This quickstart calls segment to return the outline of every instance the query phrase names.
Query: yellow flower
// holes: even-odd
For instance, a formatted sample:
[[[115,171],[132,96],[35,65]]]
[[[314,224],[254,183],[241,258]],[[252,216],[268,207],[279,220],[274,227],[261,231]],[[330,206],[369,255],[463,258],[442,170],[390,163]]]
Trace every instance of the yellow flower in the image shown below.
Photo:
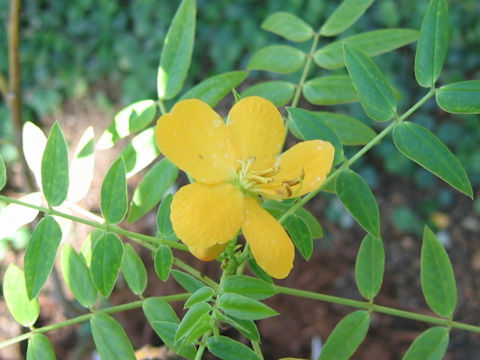
[[[228,243],[241,229],[255,259],[261,268],[274,278],[285,278],[293,267],[294,247],[282,225],[261,206],[258,195],[270,199],[284,199],[301,196],[315,189],[323,183],[331,169],[334,156],[334,147],[328,142],[317,140],[300,142],[279,156],[284,143],[285,129],[281,114],[271,102],[259,97],[247,97],[236,103],[231,110],[225,123],[220,116],[205,103],[196,99],[183,100],[176,104],[169,114],[162,115],[156,124],[155,135],[160,151],[176,165],[195,179],[194,183],[184,186],[175,194],[171,206],[171,220],[175,232],[195,256],[204,260],[213,260],[224,250]]]

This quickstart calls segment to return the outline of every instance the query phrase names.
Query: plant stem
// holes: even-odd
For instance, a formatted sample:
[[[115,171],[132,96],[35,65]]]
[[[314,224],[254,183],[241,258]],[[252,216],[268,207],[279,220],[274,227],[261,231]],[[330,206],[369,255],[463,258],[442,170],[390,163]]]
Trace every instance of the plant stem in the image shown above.
[[[435,89],[431,89],[430,91],[402,115],[398,119],[398,121],[393,121],[355,154],[341,166],[331,173],[322,185],[302,198],[293,205],[279,218],[279,222],[283,223],[289,216],[293,214],[301,207],[314,197],[340,173],[343,169],[352,165],[353,164],[366,153],[382,139],[392,131],[394,127],[407,118],[435,94]]]
[[[298,104],[302,90],[304,84],[309,72],[313,58],[313,56],[317,48],[320,35],[319,33],[318,33],[314,35],[313,42],[309,53],[306,60],[299,83],[296,89],[291,105],[291,107],[296,107]]]
[[[0,200],[8,203],[12,203],[23,206],[35,209],[44,213],[61,217],[93,227],[105,231],[111,232],[128,237],[143,246],[153,250],[156,248],[153,244],[157,245],[162,244],[184,251],[188,251],[187,246],[176,242],[130,231],[126,230],[115,225],[111,225],[81,218],[73,215],[67,214],[57,210],[34,205],[18,200],[10,198],[6,196],[0,195]]]
[[[102,309],[101,309],[91,313],[82,315],[54,324],[35,329],[29,332],[7,340],[0,343],[0,349],[28,339],[34,335],[44,333],[62,328],[68,326],[80,323],[88,320],[96,313],[110,314],[124,311],[141,307],[143,303],[146,299],[111,307]],[[162,299],[168,302],[180,301],[186,299],[191,295],[188,293],[178,294],[160,297]]]
[[[256,341],[251,340],[252,347],[256,355],[257,354],[261,360],[264,360],[263,354],[260,347],[259,343]]]
[[[206,347],[206,342],[210,336],[212,332],[211,330],[206,333],[203,336],[198,349],[197,350],[196,355],[194,360],[201,360]]]
[[[430,323],[437,325],[456,328],[478,333],[480,333],[480,326],[472,325],[454,321],[449,319],[426,315],[374,304],[368,301],[360,301],[329,295],[302,290],[279,286],[275,286],[275,288],[279,293],[306,298],[353,307],[390,315],[405,318]]]
[[[9,69],[9,78],[8,91],[6,94],[6,100],[9,110],[13,127],[15,131],[15,144],[20,162],[21,162],[23,175],[28,189],[30,190],[34,188],[34,183],[32,175],[29,171],[23,152],[22,135],[22,129],[23,125],[22,112],[21,79],[21,67],[19,51],[19,37],[21,0],[11,0],[10,5],[10,11],[8,25],[8,47]],[[0,82],[3,93],[5,89],[6,80],[2,73]]]

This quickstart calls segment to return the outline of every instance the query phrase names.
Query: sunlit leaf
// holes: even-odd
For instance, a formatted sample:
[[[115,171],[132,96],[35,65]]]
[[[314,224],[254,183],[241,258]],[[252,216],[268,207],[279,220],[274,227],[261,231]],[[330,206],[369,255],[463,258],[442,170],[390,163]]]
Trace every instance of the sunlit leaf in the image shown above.
[[[180,91],[186,78],[191,61],[194,43],[196,15],[196,4],[195,0],[183,0],[178,9],[172,21],[165,39],[160,61],[157,78],[157,90],[159,99],[170,99],[176,96]]]
[[[34,220],[40,211],[22,205],[10,204],[0,210],[0,239],[10,236],[18,229]],[[17,200],[40,207],[42,203],[42,198],[41,193],[37,192],[23,196]]]
[[[70,167],[69,189],[68,192],[67,199],[72,202],[77,202],[85,197],[90,187],[93,178],[94,166],[94,136],[93,127],[90,126],[86,129],[79,142],[76,149],[71,162]]]
[[[37,184],[40,189],[42,182],[41,179],[41,168],[42,158],[45,148],[47,142],[47,138],[43,132],[38,126],[28,120],[23,126],[22,133],[22,138],[23,150],[24,156],[28,166],[34,175]]]
[[[151,127],[144,130],[134,137],[121,153],[120,156],[124,161],[126,169],[126,173],[127,179],[139,172],[154,161],[160,153],[155,142],[154,132],[154,128]]]

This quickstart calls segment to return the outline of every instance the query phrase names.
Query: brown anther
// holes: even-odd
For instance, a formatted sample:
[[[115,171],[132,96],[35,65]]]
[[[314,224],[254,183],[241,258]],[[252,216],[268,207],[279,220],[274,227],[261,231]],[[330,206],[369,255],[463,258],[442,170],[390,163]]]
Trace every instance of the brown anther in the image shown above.
[[[283,189],[284,189],[287,196],[287,197],[291,197],[292,195],[292,191],[288,183],[284,182],[282,183]]]
[[[203,160],[205,158],[200,154],[197,155]]]

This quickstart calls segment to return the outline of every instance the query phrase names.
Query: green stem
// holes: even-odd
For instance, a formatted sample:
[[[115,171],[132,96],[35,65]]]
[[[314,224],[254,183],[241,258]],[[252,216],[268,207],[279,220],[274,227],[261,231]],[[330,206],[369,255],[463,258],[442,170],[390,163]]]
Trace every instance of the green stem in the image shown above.
[[[329,295],[302,290],[279,286],[275,286],[275,289],[280,293],[305,298],[343,305],[372,311],[409,319],[425,322],[437,325],[456,328],[473,332],[480,333],[480,326],[472,325],[454,321],[445,318],[441,318],[434,316],[424,315],[408,311],[388,307],[374,304],[369,301],[360,301]]]
[[[29,332],[7,340],[0,343],[0,349],[28,339],[34,335],[44,333],[87,321],[96,313],[110,314],[124,311],[141,307],[145,299],[107,308],[101,309],[91,313],[82,315],[54,324],[35,329]],[[188,293],[183,293],[179,294],[166,296],[160,298],[168,302],[181,301],[186,299],[191,295]]]
[[[0,200],[8,203],[12,203],[38,210],[47,214],[58,216],[102,230],[111,232],[128,237],[141,245],[153,250],[157,247],[153,245],[163,244],[184,251],[188,251],[187,246],[177,242],[146,235],[126,230],[115,225],[111,225],[89,220],[72,215],[64,213],[60,211],[30,204],[22,201],[10,198],[6,196],[0,195]]]
[[[259,343],[256,341],[251,340],[252,347],[254,351],[259,357],[262,360],[264,360],[263,354],[260,347]]]
[[[208,331],[208,332],[204,334],[201,341],[198,349],[197,350],[196,355],[194,360],[201,360],[206,347],[206,342],[210,336],[212,332],[213,331]]]
[[[331,173],[322,185],[302,198],[291,207],[279,218],[279,222],[282,223],[290,216],[314,197],[325,187],[332,182],[335,178],[343,169],[352,165],[373,147],[381,140],[392,131],[394,127],[407,118],[435,94],[435,89],[431,90],[415,104],[410,108],[401,116],[398,119],[398,121],[393,121],[355,154],[341,166]]]
[[[305,82],[312,63],[313,57],[318,45],[319,37],[320,39],[320,34],[315,34],[311,48],[306,60],[299,83],[296,89],[291,105],[291,107],[296,107],[298,104],[302,90],[303,86]]]

